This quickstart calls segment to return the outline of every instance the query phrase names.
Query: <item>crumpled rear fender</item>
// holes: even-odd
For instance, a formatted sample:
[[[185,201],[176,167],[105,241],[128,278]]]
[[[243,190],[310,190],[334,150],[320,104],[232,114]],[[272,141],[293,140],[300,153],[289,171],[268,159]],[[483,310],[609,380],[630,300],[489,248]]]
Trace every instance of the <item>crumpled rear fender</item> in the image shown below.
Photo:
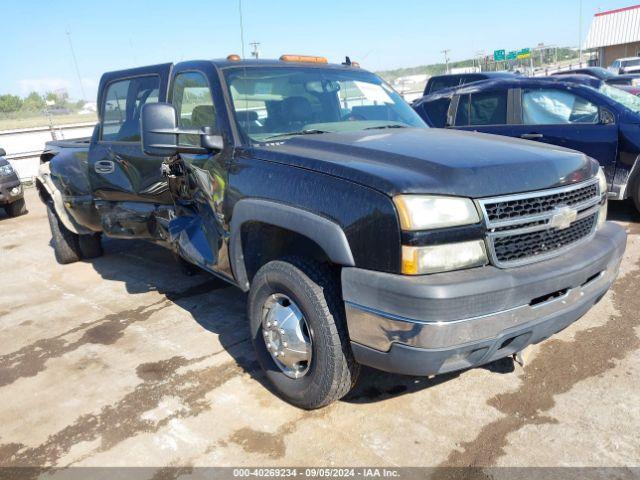
[[[45,203],[51,203],[58,217],[64,226],[69,230],[77,234],[87,234],[94,233],[93,230],[87,228],[79,224],[68,211],[65,205],[66,201],[51,175],[50,167],[51,163],[47,162],[40,165],[36,181],[36,187],[38,191],[40,199]]]

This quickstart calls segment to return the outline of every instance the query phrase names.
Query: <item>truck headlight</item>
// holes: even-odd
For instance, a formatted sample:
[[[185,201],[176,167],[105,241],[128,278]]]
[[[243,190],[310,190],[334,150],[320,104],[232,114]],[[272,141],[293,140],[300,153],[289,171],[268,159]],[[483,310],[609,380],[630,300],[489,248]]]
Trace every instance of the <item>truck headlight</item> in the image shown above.
[[[635,78],[631,80],[631,85],[635,87],[639,87],[640,85],[640,78]]]
[[[6,165],[4,165],[0,166],[0,176],[6,176],[10,175],[14,173],[14,171],[10,163]]]
[[[443,228],[477,223],[480,221],[478,213],[473,202],[468,198],[425,195],[398,195],[393,199],[398,212],[402,230],[409,231]]]
[[[402,273],[408,275],[413,275],[428,274],[475,267],[482,266],[488,263],[484,240],[474,240],[472,241],[439,245],[418,247],[406,246],[402,246]]]
[[[608,183],[606,177],[606,176],[602,167],[600,167],[597,176],[599,184],[599,190],[601,195],[606,195],[607,193],[608,187]]]

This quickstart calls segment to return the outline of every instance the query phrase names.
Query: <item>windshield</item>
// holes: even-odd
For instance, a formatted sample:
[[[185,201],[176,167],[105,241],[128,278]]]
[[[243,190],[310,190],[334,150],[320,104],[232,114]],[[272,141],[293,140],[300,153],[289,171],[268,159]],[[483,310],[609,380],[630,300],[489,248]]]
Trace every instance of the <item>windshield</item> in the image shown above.
[[[640,98],[634,95],[615,87],[610,86],[604,83],[600,88],[600,92],[629,109],[636,113],[640,113]]]
[[[237,67],[226,71],[226,77],[238,126],[253,142],[262,142],[299,135],[372,129],[415,127],[426,128],[426,124],[400,96],[377,76],[367,72],[350,69],[283,67]]]

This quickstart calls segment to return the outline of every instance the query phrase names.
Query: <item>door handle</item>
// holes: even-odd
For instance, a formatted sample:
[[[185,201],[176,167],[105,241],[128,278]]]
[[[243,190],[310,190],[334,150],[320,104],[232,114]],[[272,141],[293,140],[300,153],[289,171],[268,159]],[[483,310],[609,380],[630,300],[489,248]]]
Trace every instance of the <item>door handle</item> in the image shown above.
[[[544,135],[540,133],[528,133],[520,135],[520,138],[525,139],[540,139],[544,137]]]
[[[95,172],[99,174],[108,174],[113,173],[115,169],[115,165],[113,161],[107,160],[100,160],[95,163],[94,168]]]

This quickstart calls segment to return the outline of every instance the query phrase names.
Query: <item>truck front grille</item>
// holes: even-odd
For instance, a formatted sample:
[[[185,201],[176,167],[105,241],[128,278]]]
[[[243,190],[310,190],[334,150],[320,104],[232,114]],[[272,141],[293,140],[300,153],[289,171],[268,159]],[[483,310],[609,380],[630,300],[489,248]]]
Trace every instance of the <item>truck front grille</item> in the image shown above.
[[[552,210],[559,205],[573,206],[582,204],[597,196],[597,183],[579,188],[575,190],[560,192],[548,195],[520,198],[493,203],[489,203],[485,204],[486,211],[488,219],[492,222],[498,222],[502,220],[516,219],[522,217],[541,214]]]
[[[552,190],[479,200],[479,204],[487,225],[487,244],[492,263],[501,268],[519,266],[555,256],[576,245],[591,238],[595,233],[602,196],[599,191],[597,178],[584,183]],[[574,220],[568,224],[567,215]]]
[[[575,222],[568,228],[563,230],[553,229],[546,229],[529,233],[506,236],[495,238],[493,242],[495,254],[498,261],[502,264],[518,261],[524,259],[535,259],[534,257],[563,248],[589,236],[597,222],[597,212],[583,219]]]

